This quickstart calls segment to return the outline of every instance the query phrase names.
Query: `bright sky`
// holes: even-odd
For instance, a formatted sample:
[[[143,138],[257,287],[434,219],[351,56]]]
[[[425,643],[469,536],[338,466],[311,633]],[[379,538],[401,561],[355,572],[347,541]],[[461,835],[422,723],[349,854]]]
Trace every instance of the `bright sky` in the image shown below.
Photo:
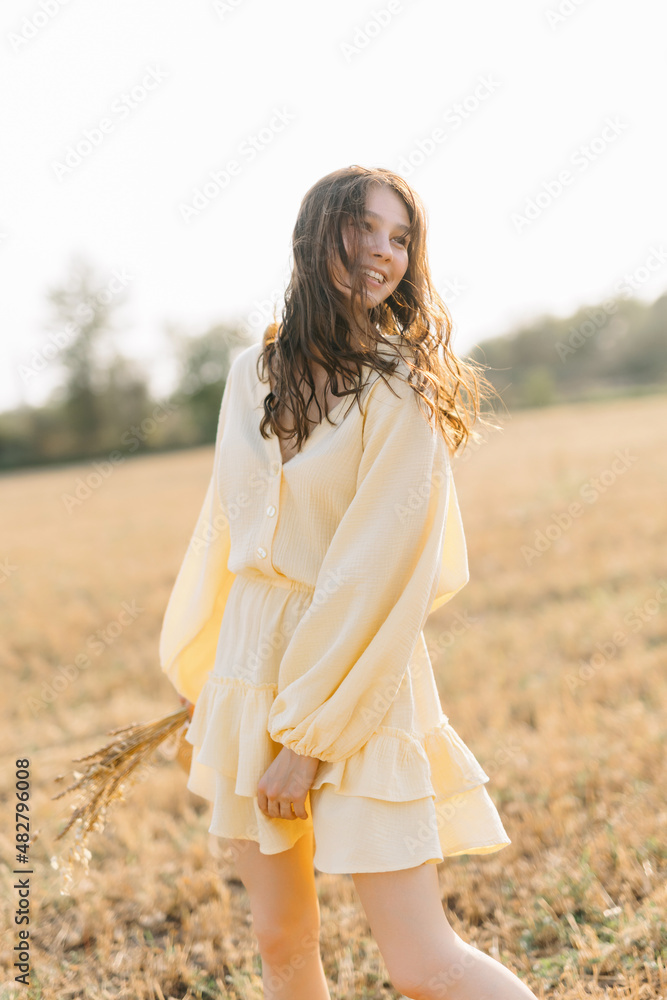
[[[393,168],[412,183],[428,208],[431,272],[455,319],[454,349],[459,352],[547,310],[564,316],[578,306],[607,299],[629,275],[639,296],[650,301],[667,289],[667,219],[663,66],[667,14],[658,0],[449,0],[335,0],[222,0],[179,3],[174,0],[4,0],[0,17],[5,55],[0,64],[0,85],[5,98],[0,128],[5,148],[0,173],[5,200],[0,213],[1,312],[0,408],[41,403],[58,379],[55,359],[37,377],[21,377],[20,366],[32,366],[35,349],[48,343],[46,290],[65,281],[73,254],[87,255],[112,290],[124,281],[129,296],[115,344],[145,364],[156,396],[171,388],[163,330],[168,323],[196,335],[217,321],[247,321],[258,339],[267,319],[266,303],[283,289],[288,274],[291,234],[302,196],[321,175],[352,163]]]

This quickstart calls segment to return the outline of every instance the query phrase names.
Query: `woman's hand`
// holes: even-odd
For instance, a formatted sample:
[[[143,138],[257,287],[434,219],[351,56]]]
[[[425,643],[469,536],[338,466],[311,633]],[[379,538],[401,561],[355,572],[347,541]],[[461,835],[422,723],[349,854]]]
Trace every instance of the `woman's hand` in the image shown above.
[[[269,767],[262,776],[257,787],[258,808],[269,818],[297,819],[308,819],[308,814],[305,808],[305,801],[308,791],[314,780],[317,769],[320,762],[318,758],[299,755],[287,747],[283,747]],[[295,807],[293,812],[290,803]]]

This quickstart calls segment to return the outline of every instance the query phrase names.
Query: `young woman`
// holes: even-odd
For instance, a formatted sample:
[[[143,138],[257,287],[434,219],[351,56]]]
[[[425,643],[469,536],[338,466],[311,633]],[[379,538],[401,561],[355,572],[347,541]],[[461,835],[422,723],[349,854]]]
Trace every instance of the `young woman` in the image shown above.
[[[161,663],[183,699],[195,704],[187,739],[194,745],[188,787],[213,803],[210,831],[226,843],[248,895],[261,955],[265,996],[274,1000],[323,1000],[329,996],[319,950],[319,907],[313,870],[351,875],[395,988],[411,998],[509,999],[535,996],[511,971],[462,940],[449,925],[439,894],[437,864],[449,855],[496,852],[510,842],[485,785],[489,778],[442,711],[423,631],[428,615],[453,597],[469,580],[466,547],[449,457],[466,442],[485,379],[450,349],[451,322],[428,274],[425,211],[406,181],[388,170],[351,167],[324,176],[304,196],[293,235],[293,268],[281,320],[233,360],[223,395],[210,485],[166,611],[160,642]]]

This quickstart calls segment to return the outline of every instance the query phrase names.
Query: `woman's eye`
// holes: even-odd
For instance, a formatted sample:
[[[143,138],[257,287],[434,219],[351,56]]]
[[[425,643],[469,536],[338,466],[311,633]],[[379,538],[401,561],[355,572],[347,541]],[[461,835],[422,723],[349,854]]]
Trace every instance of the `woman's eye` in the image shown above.
[[[393,240],[398,243],[402,246],[407,248],[409,244],[409,238],[406,233],[405,235],[394,237]],[[373,226],[371,222],[367,220],[361,220],[361,225],[366,231],[373,232]]]

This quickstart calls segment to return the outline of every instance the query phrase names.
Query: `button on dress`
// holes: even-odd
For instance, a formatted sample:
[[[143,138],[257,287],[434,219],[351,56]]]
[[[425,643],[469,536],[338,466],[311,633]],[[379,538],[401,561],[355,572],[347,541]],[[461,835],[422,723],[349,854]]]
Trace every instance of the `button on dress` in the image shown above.
[[[446,856],[491,853],[511,843],[484,784],[490,779],[443,712],[423,631],[428,616],[456,595],[469,579],[466,545],[447,446],[439,429],[430,427],[413,389],[402,380],[410,373],[402,353],[396,374],[381,376],[369,368],[358,404],[345,396],[313,430],[300,451],[283,464],[278,437],[263,438],[258,428],[269,386],[256,375],[261,343],[238,353],[232,364],[221,403],[211,480],[164,615],[159,646],[160,664],[179,693],[196,703],[187,738],[194,748],[187,788],[213,803],[210,832],[220,837],[254,839],[264,855],[285,851],[311,829],[315,840],[314,867],[327,873],[390,871],[443,861]],[[308,819],[269,818],[258,807],[257,784],[283,746],[321,761],[305,802]],[[408,345],[397,335],[384,338],[400,349]]]

